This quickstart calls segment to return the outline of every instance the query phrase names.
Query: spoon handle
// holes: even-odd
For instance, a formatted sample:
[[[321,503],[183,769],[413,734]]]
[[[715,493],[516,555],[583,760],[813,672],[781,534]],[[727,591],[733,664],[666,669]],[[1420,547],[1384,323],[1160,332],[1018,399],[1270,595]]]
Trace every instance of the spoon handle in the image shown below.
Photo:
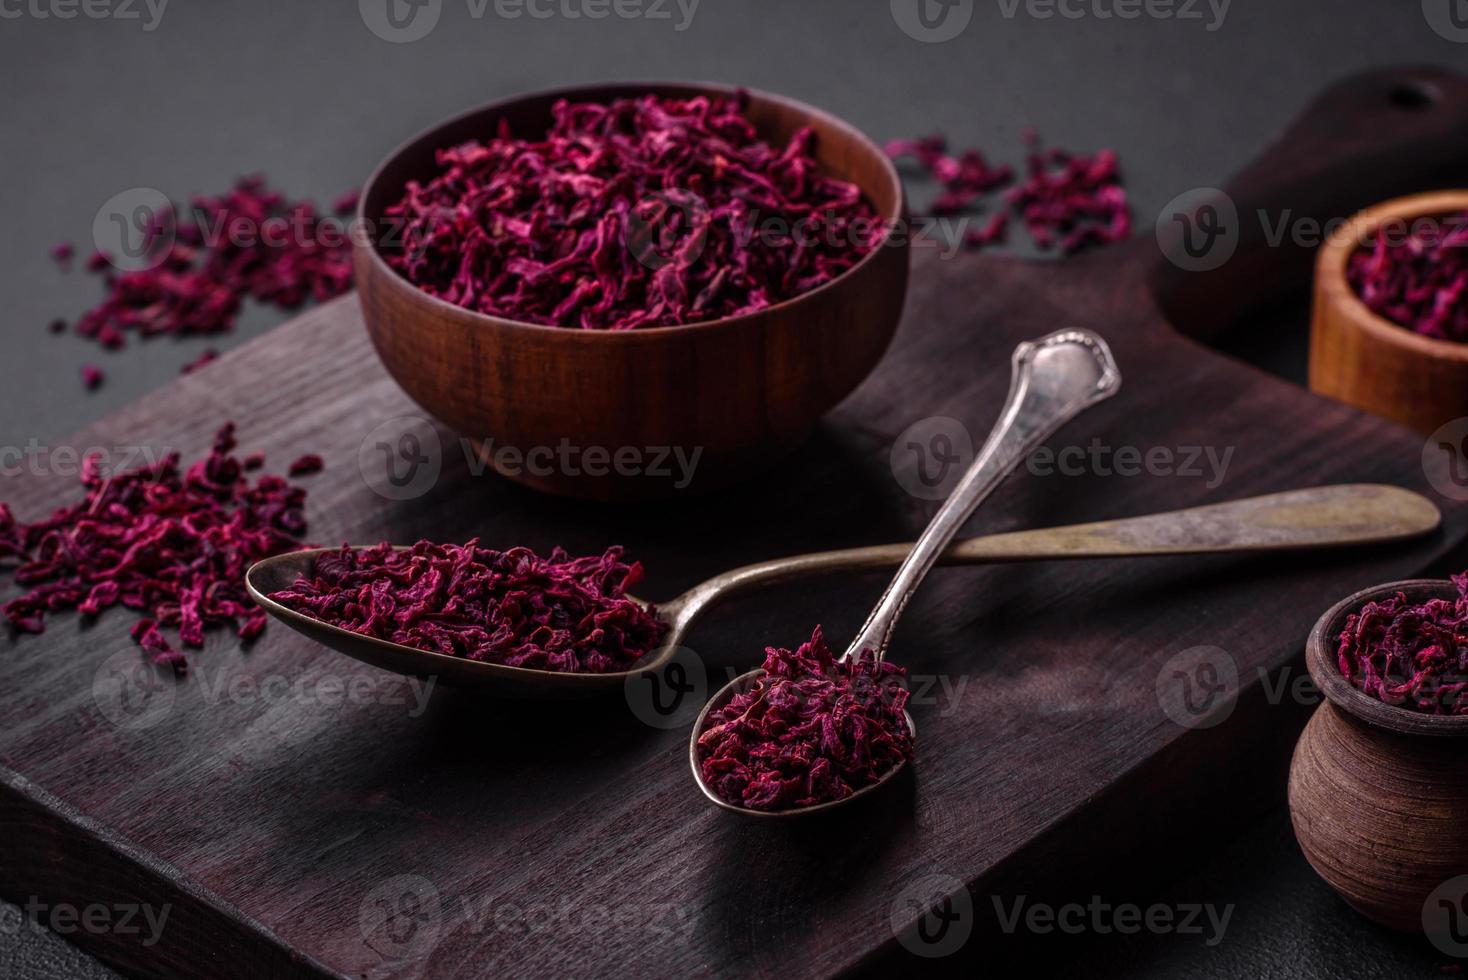
[[[1442,514],[1434,503],[1420,494],[1395,486],[1376,484],[1343,484],[1281,492],[1140,517],[998,534],[955,542],[940,559],[940,564],[963,564],[1048,559],[1196,555],[1296,550],[1376,544],[1419,537],[1438,529]]]
[[[1360,546],[1407,540],[1428,534],[1440,527],[1441,513],[1432,501],[1404,488],[1379,484],[1343,484],[1283,492],[1137,517],[1001,533],[955,541],[939,556],[939,566],[971,565],[1022,561],[1250,553]],[[870,571],[898,566],[912,550],[912,543],[899,543],[802,554],[746,565],[717,575],[660,608],[671,611],[685,630],[711,605],[734,594],[831,573]]]
[[[895,625],[913,593],[973,512],[1017,465],[1074,416],[1113,395],[1120,388],[1120,374],[1103,339],[1088,331],[1071,329],[1018,345],[1013,355],[1011,389],[999,419],[980,452],[912,548],[866,622],[842,658],[853,658],[869,648],[879,661],[885,656]]]

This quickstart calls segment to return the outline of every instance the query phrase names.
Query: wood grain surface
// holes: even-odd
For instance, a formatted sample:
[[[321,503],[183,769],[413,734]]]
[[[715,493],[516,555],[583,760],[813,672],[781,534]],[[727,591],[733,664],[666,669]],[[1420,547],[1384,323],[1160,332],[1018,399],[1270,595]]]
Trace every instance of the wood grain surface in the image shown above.
[[[919,753],[908,778],[849,813],[778,828],[730,818],[702,800],[685,769],[686,730],[703,692],[688,694],[669,722],[650,712],[646,693],[572,706],[491,702],[424,686],[373,671],[274,626],[249,650],[216,634],[182,683],[140,674],[122,612],[88,625],[57,616],[44,636],[12,639],[0,670],[0,866],[7,889],[53,902],[135,901],[170,905],[169,925],[152,948],[114,930],[72,937],[110,962],[156,974],[418,976],[829,974],[886,967],[938,882],[969,891],[979,931],[994,931],[991,900],[1118,883],[1117,866],[1173,865],[1213,841],[1261,796],[1282,796],[1281,769],[1303,713],[1262,681],[1299,663],[1305,635],[1323,608],[1360,587],[1416,574],[1466,537],[1468,510],[1428,484],[1419,436],[1261,373],[1185,337],[1284,288],[1305,289],[1309,258],[1243,236],[1236,259],[1191,281],[1162,261],[1150,233],[1124,248],[1055,265],[917,250],[905,318],[883,364],[779,468],[717,495],[673,503],[604,505],[542,496],[476,469],[456,439],[439,429],[441,474],[414,500],[384,498],[377,445],[393,419],[419,413],[374,359],[352,296],[312,312],[80,433],[73,445],[203,451],[220,420],[236,419],[244,449],[264,448],[277,468],[309,450],[327,458],[307,503],[314,542],[443,538],[593,551],[618,541],[648,566],[647,597],[673,596],[719,570],[788,553],[911,539],[935,505],[905,489],[931,454],[935,418],[953,418],[980,440],[1004,397],[1014,343],[1072,324],[1107,337],[1127,380],[1122,393],[1052,439],[1051,447],[1165,449],[1174,472],[1132,476],[1090,465],[1078,476],[1020,470],[969,524],[969,534],[1126,516],[1329,482],[1390,482],[1429,494],[1445,509],[1443,533],[1410,546],[1294,557],[1147,559],[940,569],[914,601],[890,653],[913,672]],[[1452,76],[1429,77],[1442,98],[1426,109],[1393,102],[1393,88],[1424,76],[1385,73],[1345,82],[1308,111],[1299,128],[1230,189],[1242,213],[1294,201],[1295,214],[1337,215],[1440,178],[1438,167],[1464,164],[1468,87]],[[765,643],[797,643],[818,622],[835,638],[854,632],[884,582],[864,575],[745,597],[713,614],[689,639],[713,683],[755,664]],[[1238,703],[1191,715],[1179,679],[1213,652],[1221,649],[1238,672]],[[50,471],[7,479],[4,496],[24,519],[76,494],[71,475]],[[972,940],[946,964],[997,958],[1008,936]],[[1229,460],[1218,480],[1194,446]]]

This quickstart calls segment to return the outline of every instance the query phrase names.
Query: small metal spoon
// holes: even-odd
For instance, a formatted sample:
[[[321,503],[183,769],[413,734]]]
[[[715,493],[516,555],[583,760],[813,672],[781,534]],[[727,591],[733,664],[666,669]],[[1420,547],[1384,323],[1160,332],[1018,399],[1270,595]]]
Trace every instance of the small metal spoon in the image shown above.
[[[1065,330],[1018,346],[1013,354],[1011,384],[1006,403],[986,443],[914,545],[867,620],[839,660],[844,663],[869,652],[879,662],[885,657],[898,620],[914,593],[965,522],[1006,476],[1055,432],[1085,410],[1116,394],[1122,379],[1109,350],[1101,337],[1084,330]],[[755,811],[721,799],[704,780],[699,763],[699,741],[708,726],[708,716],[765,673],[759,668],[733,680],[708,701],[690,733],[689,762],[697,784],[708,799],[725,809],[748,815],[784,817],[818,812],[849,803],[884,785],[905,768],[905,761],[897,763],[873,783],[840,800],[779,811]],[[911,715],[905,720],[915,736]]]

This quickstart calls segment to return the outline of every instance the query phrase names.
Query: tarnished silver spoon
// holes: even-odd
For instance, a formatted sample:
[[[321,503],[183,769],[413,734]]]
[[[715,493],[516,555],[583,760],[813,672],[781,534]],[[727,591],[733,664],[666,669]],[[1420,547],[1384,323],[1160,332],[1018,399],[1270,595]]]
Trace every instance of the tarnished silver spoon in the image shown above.
[[[995,534],[956,541],[939,557],[939,565],[972,565],[1026,561],[1267,552],[1360,546],[1412,539],[1435,530],[1441,514],[1430,500],[1411,491],[1389,485],[1351,484],[1295,490],[1133,518]],[[880,570],[899,566],[914,547],[911,543],[870,546],[790,556],[736,568],[708,579],[668,602],[655,604],[658,615],[668,629],[660,646],[644,655],[635,671],[574,675],[477,662],[408,647],[330,626],[271,601],[268,594],[290,587],[300,575],[311,572],[317,557],[336,548],[295,552],[262,561],[250,569],[246,582],[251,595],[277,620],[340,653],[392,672],[433,677],[449,685],[479,688],[498,695],[552,699],[591,695],[621,689],[630,677],[663,671],[706,611],[735,594],[830,574]]]
[[[1376,484],[1350,484],[1296,490],[1145,516],[981,536],[955,542],[939,557],[939,565],[975,565],[1024,561],[1271,552],[1369,545],[1412,539],[1431,532],[1440,524],[1440,512],[1428,498],[1402,488]],[[656,604],[657,613],[668,629],[660,646],[644,655],[636,669],[619,673],[574,675],[484,663],[412,648],[330,626],[269,600],[269,594],[290,587],[299,575],[311,572],[317,556],[339,549],[317,549],[286,554],[259,562],[247,574],[247,586],[254,599],[279,621],[342,654],[383,669],[408,675],[431,676],[448,685],[482,689],[499,695],[551,699],[592,695],[620,689],[630,677],[664,670],[705,612],[733,595],[830,574],[881,570],[899,566],[914,547],[909,543],[870,546],[790,556],[736,568],[710,578],[668,602]]]
[[[1082,412],[1117,393],[1122,379],[1105,341],[1090,331],[1071,329],[1018,345],[1013,355],[1011,387],[1000,417],[983,447],[912,548],[865,623],[841,657],[844,663],[869,651],[879,662],[885,657],[898,620],[918,587],[970,516],[1006,476],[1061,427]],[[892,766],[877,780],[843,799],[798,808],[773,811],[755,810],[722,799],[703,778],[698,740],[709,724],[709,715],[760,678],[764,670],[756,669],[731,681],[707,702],[690,735],[689,758],[695,780],[707,798],[727,810],[760,817],[785,817],[823,811],[849,803],[884,785],[905,767],[905,762]]]

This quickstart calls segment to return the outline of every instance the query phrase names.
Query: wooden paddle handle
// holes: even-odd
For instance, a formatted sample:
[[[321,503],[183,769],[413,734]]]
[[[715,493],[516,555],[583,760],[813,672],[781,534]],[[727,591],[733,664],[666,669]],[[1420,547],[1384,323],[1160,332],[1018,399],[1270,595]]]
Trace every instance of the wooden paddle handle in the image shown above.
[[[1158,215],[1138,215],[1146,246],[1153,252],[1152,290],[1164,315],[1191,335],[1206,339],[1287,289],[1300,290],[1309,279],[1313,257],[1329,223],[1344,221],[1363,208],[1399,195],[1468,184],[1468,77],[1434,68],[1395,68],[1355,75],[1337,84],[1313,101],[1259,158],[1227,183],[1221,196],[1177,188],[1178,197]]]

